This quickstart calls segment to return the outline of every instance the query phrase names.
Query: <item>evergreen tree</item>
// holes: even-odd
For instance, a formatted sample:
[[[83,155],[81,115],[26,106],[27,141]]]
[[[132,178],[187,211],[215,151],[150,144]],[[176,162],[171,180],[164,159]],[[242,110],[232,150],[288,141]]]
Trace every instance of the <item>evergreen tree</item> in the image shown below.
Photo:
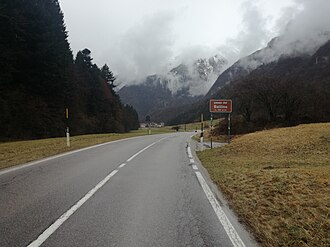
[[[113,90],[115,78],[108,66],[104,66],[101,71],[93,62],[90,50],[86,49],[79,51],[74,62],[67,38],[67,34],[58,0],[1,0],[0,5],[0,109],[1,114],[0,121],[0,139],[22,139],[59,136],[63,136],[65,129],[65,117],[64,110],[67,106],[70,111],[70,127],[74,134],[117,132],[127,131],[137,126],[128,125],[124,120],[128,118],[136,119],[133,109],[128,110],[122,105],[118,96]]]
[[[106,81],[110,86],[112,88],[116,87],[116,85],[114,85],[114,80],[115,82],[116,78],[113,74],[113,73],[110,69],[106,63],[101,69],[101,75],[104,80],[106,80]]]

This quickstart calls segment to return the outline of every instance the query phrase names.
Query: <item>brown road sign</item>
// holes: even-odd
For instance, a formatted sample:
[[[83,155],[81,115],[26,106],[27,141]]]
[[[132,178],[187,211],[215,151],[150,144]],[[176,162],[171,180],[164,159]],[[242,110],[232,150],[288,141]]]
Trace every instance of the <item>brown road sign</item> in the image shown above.
[[[210,112],[213,113],[232,113],[232,100],[222,99],[218,99],[220,100],[210,100]]]

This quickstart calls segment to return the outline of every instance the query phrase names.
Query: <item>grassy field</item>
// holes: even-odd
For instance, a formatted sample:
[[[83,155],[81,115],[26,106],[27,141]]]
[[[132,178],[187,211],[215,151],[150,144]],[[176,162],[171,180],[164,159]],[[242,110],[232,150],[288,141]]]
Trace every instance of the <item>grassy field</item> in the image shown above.
[[[201,122],[194,122],[196,123],[192,123],[186,124],[186,126],[184,124],[176,125],[180,127],[180,131],[185,131],[185,126],[187,131],[191,131],[200,130],[201,128]],[[210,127],[210,120],[206,121],[204,121],[204,128],[207,129]],[[214,126],[218,124],[219,124],[220,119],[214,119],[213,122],[213,126]]]
[[[263,131],[245,135],[234,139],[230,145],[217,149],[198,152],[198,156],[214,181],[225,195],[241,220],[248,225],[262,246],[330,246],[330,123],[324,124],[314,124]]]
[[[110,134],[88,135],[75,136],[71,138],[71,148],[66,147],[66,138],[55,138],[35,140],[28,141],[6,142],[0,143],[0,169],[24,163],[31,161],[74,150],[111,141],[132,137],[139,136],[147,134],[147,129],[140,129],[140,130],[129,132],[131,133],[117,134]],[[150,129],[152,134],[156,134],[169,133],[174,131],[167,128]]]

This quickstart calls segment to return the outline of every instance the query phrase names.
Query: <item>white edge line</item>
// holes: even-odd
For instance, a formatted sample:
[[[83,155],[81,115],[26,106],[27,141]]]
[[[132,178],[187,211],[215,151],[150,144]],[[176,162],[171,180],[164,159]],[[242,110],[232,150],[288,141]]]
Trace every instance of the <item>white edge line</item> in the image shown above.
[[[41,234],[38,238],[28,245],[28,247],[38,247],[48,239],[50,235],[52,235],[69,217],[74,213],[90,198],[101,188],[110,180],[110,178],[114,176],[118,171],[118,169],[114,170],[108,175],[91,190],[73,206],[59,218]]]
[[[194,162],[195,164],[194,159],[190,159],[190,164],[194,164]]]
[[[196,165],[192,165],[192,167],[194,170],[198,170],[197,166]]]
[[[39,237],[27,246],[28,247],[38,247],[48,239],[66,220],[72,215],[89,199],[101,188],[118,172],[118,169],[115,169],[109,174],[91,190],[73,206],[56,220],[53,224],[48,227],[42,234],[38,236]],[[130,158],[131,160],[144,151],[159,142],[170,137],[165,137],[149,145],[134,155]],[[126,165],[124,162],[122,165]]]
[[[217,216],[224,228],[234,247],[245,247],[245,245],[239,236],[237,232],[230,222],[220,205],[204,179],[200,172],[196,171],[196,175],[200,184],[204,191],[211,205]]]
[[[187,148],[188,156],[189,158],[193,158],[192,154],[191,149],[190,147]]]
[[[29,162],[25,164],[18,165],[14,167],[8,168],[4,168],[4,170],[0,171],[0,176],[11,172],[39,164],[44,162],[62,157],[91,149],[107,145],[114,143],[130,140],[140,138],[144,136],[136,136],[138,137],[134,137],[122,139],[104,143],[98,144],[93,146],[87,147],[81,149],[75,150],[68,152],[56,155],[42,159],[35,161]]]
[[[127,163],[124,163],[122,164],[118,167],[119,169],[124,167],[126,164]]]

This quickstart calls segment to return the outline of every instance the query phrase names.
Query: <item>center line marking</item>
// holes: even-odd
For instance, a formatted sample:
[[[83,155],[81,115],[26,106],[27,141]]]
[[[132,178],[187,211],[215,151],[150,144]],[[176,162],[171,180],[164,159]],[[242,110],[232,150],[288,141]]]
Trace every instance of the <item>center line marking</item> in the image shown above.
[[[168,138],[170,137],[166,137],[161,139],[160,140],[149,145],[138,152],[132,156],[128,159],[127,158],[127,162],[129,162],[135,158],[137,156],[149,148],[163,140]]]
[[[40,235],[39,235],[37,239],[30,243],[27,247],[39,247],[71,216],[87,201],[101,188],[120,170],[116,169],[109,174],[92,189],[73,206],[67,211],[63,214],[51,225]],[[165,139],[169,138],[170,137],[165,137],[149,145],[141,150],[137,153],[130,157],[128,161],[130,161],[147,149]],[[127,165],[124,163],[121,166]]]
[[[114,170],[109,174],[91,190],[82,198],[72,207],[59,218],[49,227],[34,241],[30,244],[29,243],[28,247],[38,247],[48,239],[65,221],[75,212],[89,199],[102,187],[110,180],[110,178],[114,176],[118,171],[119,170]]]

